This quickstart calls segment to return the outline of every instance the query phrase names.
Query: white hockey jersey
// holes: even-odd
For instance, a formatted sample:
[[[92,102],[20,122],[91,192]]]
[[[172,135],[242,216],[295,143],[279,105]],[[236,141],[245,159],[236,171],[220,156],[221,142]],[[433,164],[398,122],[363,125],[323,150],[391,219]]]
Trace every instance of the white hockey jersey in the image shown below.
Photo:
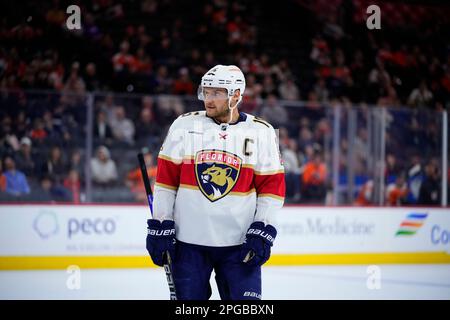
[[[161,220],[170,219],[175,221],[176,238],[183,242],[207,246],[230,246],[242,244],[247,230],[253,221],[259,221],[276,226],[276,213],[283,205],[285,193],[284,171],[278,145],[278,139],[274,128],[266,122],[256,117],[241,112],[238,121],[228,125],[224,125],[207,116],[205,110],[184,114],[177,118],[171,126],[158,156],[157,173],[154,191],[153,217]]]

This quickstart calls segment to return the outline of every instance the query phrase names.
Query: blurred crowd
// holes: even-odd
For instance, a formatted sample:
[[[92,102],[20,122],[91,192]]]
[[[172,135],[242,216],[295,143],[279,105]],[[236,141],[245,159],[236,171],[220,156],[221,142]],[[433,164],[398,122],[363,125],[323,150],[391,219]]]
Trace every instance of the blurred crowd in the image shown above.
[[[0,196],[7,200],[11,196],[32,201],[50,200],[79,202],[86,200],[85,179],[93,180],[94,201],[142,201],[142,187],[139,174],[134,165],[136,150],[145,147],[150,175],[155,176],[154,157],[169,125],[178,115],[201,106],[194,96],[201,76],[215,64],[236,64],[245,72],[247,85],[240,110],[260,116],[279,129],[280,145],[286,169],[288,201],[306,203],[327,203],[331,188],[331,162],[327,142],[333,134],[329,111],[340,105],[345,113],[353,108],[358,109],[355,140],[349,141],[343,128],[340,145],[339,182],[345,187],[348,167],[347,158],[350,143],[356,155],[354,165],[356,190],[352,202],[361,205],[373,204],[373,177],[370,173],[368,118],[371,109],[387,108],[385,195],[386,204],[439,204],[441,200],[441,111],[450,108],[450,53],[449,14],[429,16],[437,8],[417,5],[414,25],[391,18],[381,30],[369,31],[360,19],[360,8],[364,1],[333,0],[330,7],[322,2],[288,1],[279,3],[276,8],[255,1],[197,1],[151,0],[123,2],[114,0],[70,1],[55,0],[43,3],[32,1],[0,4],[0,9],[6,13],[0,20],[0,121]],[[64,11],[70,3],[80,5],[82,14],[82,30],[68,30],[65,25],[68,14]],[[297,20],[300,33],[283,24],[283,14]],[[92,159],[86,159],[88,129],[92,131]],[[88,116],[89,93],[95,93],[91,121]],[[445,5],[440,11],[450,13]]]

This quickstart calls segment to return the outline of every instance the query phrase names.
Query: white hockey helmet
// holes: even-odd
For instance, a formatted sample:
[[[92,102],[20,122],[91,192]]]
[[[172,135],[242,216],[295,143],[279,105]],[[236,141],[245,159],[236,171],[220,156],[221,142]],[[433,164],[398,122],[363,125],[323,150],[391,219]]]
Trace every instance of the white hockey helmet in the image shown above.
[[[207,71],[201,80],[201,83],[198,89],[198,99],[203,101],[205,98],[203,88],[222,88],[226,89],[228,94],[228,98],[232,97],[237,89],[241,90],[240,91],[240,96],[238,102],[239,103],[242,99],[246,84],[244,75],[241,70],[237,66],[233,65],[217,65],[208,71]]]

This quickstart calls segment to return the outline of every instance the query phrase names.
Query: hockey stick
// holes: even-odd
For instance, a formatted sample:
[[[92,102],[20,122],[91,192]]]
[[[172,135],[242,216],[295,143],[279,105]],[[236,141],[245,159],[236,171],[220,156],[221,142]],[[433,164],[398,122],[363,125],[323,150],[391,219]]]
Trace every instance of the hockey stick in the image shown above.
[[[252,259],[255,255],[255,252],[252,250],[250,250],[245,257],[243,261],[245,263],[246,263]]]
[[[142,153],[138,153],[138,159],[142,176],[143,181],[145,188],[151,215],[153,219],[153,194],[151,188],[144,157]],[[176,294],[176,290],[175,285],[173,279],[172,264],[172,260],[170,255],[168,251],[164,252],[163,261],[164,261],[163,265],[167,280],[170,292],[170,300],[177,300]]]

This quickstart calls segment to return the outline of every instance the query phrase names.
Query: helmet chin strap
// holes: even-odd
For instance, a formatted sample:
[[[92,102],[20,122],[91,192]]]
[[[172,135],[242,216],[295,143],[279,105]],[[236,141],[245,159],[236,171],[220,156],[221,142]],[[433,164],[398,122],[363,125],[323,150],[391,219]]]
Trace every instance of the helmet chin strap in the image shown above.
[[[233,110],[237,107],[241,99],[240,97],[239,99],[234,107],[231,106],[232,98],[231,96],[228,100],[229,118],[227,122],[226,123],[222,123],[221,128],[223,131],[227,129],[229,125],[232,121],[233,114]]]
[[[228,108],[230,111],[229,119],[227,123],[231,123],[233,114],[233,110],[236,109],[240,101],[240,97],[239,99],[234,107],[231,106],[232,99],[231,99],[232,97],[231,96],[228,100]]]

